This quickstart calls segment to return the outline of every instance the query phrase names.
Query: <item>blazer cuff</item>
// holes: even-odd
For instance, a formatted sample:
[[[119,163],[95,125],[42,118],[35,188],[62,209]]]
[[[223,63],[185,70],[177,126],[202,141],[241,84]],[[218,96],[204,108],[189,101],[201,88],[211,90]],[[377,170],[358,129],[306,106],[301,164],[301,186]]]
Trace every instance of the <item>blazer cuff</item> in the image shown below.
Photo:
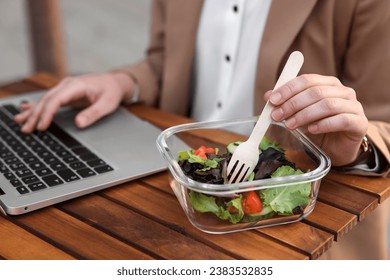
[[[343,166],[332,167],[333,170],[344,173],[351,174],[369,176],[385,176],[390,168],[390,165],[385,156],[381,152],[381,151],[374,146],[371,142],[368,142],[368,149],[366,153],[363,157],[360,157],[355,161],[350,164]]]

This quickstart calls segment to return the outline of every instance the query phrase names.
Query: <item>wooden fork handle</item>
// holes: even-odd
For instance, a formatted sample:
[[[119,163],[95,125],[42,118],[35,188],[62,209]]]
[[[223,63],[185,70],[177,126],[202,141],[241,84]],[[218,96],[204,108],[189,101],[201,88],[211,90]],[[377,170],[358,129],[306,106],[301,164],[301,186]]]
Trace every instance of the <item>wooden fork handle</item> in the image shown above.
[[[290,55],[274,87],[274,90],[278,88],[297,76],[303,64],[304,60],[303,54],[298,51],[293,51]],[[253,130],[249,138],[250,140],[258,144],[261,140],[265,134],[268,128],[272,121],[271,113],[273,106],[271,102],[267,101],[267,102]]]

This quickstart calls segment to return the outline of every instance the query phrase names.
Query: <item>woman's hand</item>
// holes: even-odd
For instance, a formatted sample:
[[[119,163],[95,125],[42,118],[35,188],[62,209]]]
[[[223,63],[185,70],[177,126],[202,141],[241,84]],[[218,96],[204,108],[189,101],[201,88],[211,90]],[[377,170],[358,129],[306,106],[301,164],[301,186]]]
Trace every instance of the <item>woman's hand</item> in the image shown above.
[[[354,161],[358,155],[360,146],[368,128],[368,121],[365,115],[361,103],[357,100],[355,91],[351,88],[344,86],[337,78],[312,74],[305,74],[294,79],[274,91],[268,91],[265,95],[265,99],[270,101],[275,107],[272,112],[272,118],[276,121],[284,121],[287,128],[292,129],[299,128],[304,132],[320,147],[329,155],[334,166],[339,166],[348,164]]]
[[[15,116],[15,121],[23,125],[21,131],[25,133],[30,133],[35,130],[46,130],[52,121],[55,114],[62,106],[68,105],[76,107],[87,107],[75,116],[75,121],[76,125],[81,128],[87,127],[99,119],[115,110],[124,98],[125,93],[132,92],[134,87],[134,83],[132,79],[124,73],[118,72],[95,74],[64,78],[59,84],[50,90],[37,102],[33,104],[21,104],[22,112]]]

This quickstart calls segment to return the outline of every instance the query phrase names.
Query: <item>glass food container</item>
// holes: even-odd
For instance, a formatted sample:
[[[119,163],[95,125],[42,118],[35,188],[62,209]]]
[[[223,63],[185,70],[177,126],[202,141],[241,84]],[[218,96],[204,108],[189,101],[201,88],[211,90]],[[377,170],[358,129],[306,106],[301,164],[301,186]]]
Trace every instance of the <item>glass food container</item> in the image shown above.
[[[245,141],[256,123],[257,117],[250,118],[222,121],[197,122],[175,126],[162,131],[157,140],[157,147],[168,165],[170,185],[186,215],[191,223],[200,230],[210,233],[226,233],[262,227],[280,225],[300,221],[313,211],[319,190],[321,179],[329,172],[331,165],[330,159],[299,130],[287,130],[283,123],[272,122],[265,136],[268,140],[278,143],[285,153],[286,159],[295,164],[296,168],[302,170],[301,174],[230,184],[208,184],[195,181],[185,175],[177,161],[180,150],[196,149],[201,145],[218,148],[221,153],[225,153],[227,144],[237,141]],[[253,215],[247,215],[239,221],[220,218],[225,214],[218,215],[210,212],[203,212],[192,205],[194,197],[200,197],[208,199],[218,207],[236,198],[242,197],[250,191],[256,191],[260,198],[271,201],[270,205],[263,206],[261,213]],[[297,193],[306,196],[298,207],[294,207],[291,211],[283,211],[295,197]]]

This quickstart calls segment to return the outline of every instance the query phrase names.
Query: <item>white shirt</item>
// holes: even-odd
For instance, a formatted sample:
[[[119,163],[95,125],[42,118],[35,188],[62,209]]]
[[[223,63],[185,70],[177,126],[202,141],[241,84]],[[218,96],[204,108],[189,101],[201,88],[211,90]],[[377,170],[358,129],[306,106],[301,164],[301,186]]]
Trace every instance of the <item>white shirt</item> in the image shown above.
[[[270,6],[272,0],[206,0],[203,5],[196,41],[193,75],[193,97],[192,118],[198,121],[228,119],[249,116],[253,116],[253,96],[259,48]]]

